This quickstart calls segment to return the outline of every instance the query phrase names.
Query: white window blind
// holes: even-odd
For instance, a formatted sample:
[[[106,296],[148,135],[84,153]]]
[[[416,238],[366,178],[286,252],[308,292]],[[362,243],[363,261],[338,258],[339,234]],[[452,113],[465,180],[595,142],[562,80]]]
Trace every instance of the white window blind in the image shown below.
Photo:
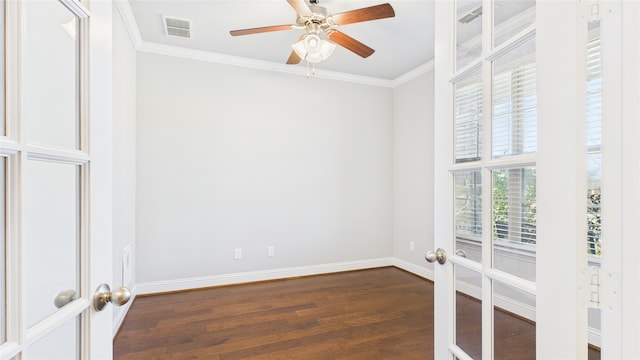
[[[587,115],[587,147],[600,147],[601,141],[601,131],[602,97],[601,92],[602,88],[601,65],[601,52],[600,39],[596,38],[588,42],[587,49],[587,93],[586,97]]]
[[[482,190],[481,175],[480,171],[472,171],[468,172],[454,173],[455,189],[455,223],[456,237],[468,239],[478,239],[482,234]]]
[[[587,232],[588,254],[600,256],[601,252],[601,157],[602,123],[602,85],[601,62],[601,46],[598,26],[590,32],[591,38],[587,44],[587,73],[586,96],[586,130],[587,162],[587,182],[588,186],[587,201]]]
[[[480,72],[477,71],[466,79],[455,85],[455,163],[475,161],[481,159],[482,145],[482,112],[483,108],[482,101],[482,84],[480,78]]]
[[[531,153],[535,153],[537,145],[537,107],[536,82],[535,42],[531,41],[504,56],[494,62],[494,73],[492,81],[493,94],[492,117],[492,154],[494,158]]]

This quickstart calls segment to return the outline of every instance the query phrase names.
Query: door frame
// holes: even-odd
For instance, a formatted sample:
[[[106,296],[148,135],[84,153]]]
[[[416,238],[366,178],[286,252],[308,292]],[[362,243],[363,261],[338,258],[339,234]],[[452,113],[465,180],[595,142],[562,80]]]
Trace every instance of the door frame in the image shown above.
[[[92,160],[89,170],[90,185],[89,194],[91,201],[89,219],[90,224],[89,273],[89,299],[100,284],[105,283],[115,286],[112,277],[113,255],[113,110],[113,86],[112,13],[113,7],[111,1],[91,0],[87,4],[91,14],[89,25],[89,57],[90,61],[89,104],[89,116],[91,123],[89,128],[90,152]],[[86,339],[86,359],[111,359],[113,350],[113,305],[109,305],[99,313],[92,307],[88,316],[85,317]]]
[[[621,258],[621,288],[623,289],[621,302],[622,322],[622,333],[620,338],[622,343],[621,357],[627,359],[640,358],[640,307],[640,260],[640,244],[637,225],[640,218],[640,148],[640,76],[640,24],[640,2],[634,1],[627,1],[622,3],[622,67],[622,106],[621,110],[622,122],[622,176],[621,183],[622,193],[626,200],[622,204],[622,230],[621,235],[623,243]]]

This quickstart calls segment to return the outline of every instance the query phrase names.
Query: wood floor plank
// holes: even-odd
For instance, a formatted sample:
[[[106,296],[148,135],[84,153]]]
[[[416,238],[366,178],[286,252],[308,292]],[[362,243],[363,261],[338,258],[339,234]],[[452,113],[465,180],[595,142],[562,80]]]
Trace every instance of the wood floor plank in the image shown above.
[[[285,359],[306,360],[339,359],[348,360],[392,360],[433,359],[433,283],[394,267],[358,271],[222,287],[136,298],[114,341],[114,359],[119,360],[140,359],[273,360]],[[535,358],[535,325],[504,312],[497,311],[496,318],[495,358],[511,359]],[[476,356],[481,353],[480,344],[479,302],[467,297],[457,299],[467,323],[458,332],[463,346]],[[600,358],[597,351],[589,350],[590,360]]]

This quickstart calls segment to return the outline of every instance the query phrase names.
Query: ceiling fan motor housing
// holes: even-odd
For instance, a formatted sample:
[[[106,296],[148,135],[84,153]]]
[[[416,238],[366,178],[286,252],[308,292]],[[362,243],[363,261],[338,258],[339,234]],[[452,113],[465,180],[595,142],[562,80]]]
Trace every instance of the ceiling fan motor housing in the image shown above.
[[[297,24],[305,27],[311,32],[317,33],[333,25],[330,21],[330,17],[327,12],[326,8],[316,5],[310,5],[309,8],[313,14],[309,16],[302,15],[298,15],[297,20]]]

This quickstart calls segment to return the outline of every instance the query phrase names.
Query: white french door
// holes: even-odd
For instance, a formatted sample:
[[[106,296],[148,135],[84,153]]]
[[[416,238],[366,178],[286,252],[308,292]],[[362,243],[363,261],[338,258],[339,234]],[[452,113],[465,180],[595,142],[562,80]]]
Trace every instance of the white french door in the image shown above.
[[[436,359],[563,358],[587,358],[588,341],[602,349],[602,358],[640,357],[637,344],[638,330],[631,324],[639,319],[637,310],[629,304],[639,300],[640,272],[622,258],[640,255],[631,232],[632,224],[623,220],[638,215],[638,184],[628,179],[638,179],[638,147],[622,129],[637,129],[638,108],[633,101],[622,102],[622,98],[638,98],[637,64],[639,43],[637,22],[622,22],[623,11],[638,14],[638,4],[620,1],[457,0],[436,2],[436,45],[435,154],[435,251],[428,252],[428,260],[441,262],[435,266],[435,355]],[[590,120],[594,84],[600,84],[597,126]],[[603,44],[597,77],[590,68],[595,44]],[[635,78],[624,80],[623,63]],[[622,37],[623,29],[632,36]]]
[[[111,42],[111,4],[107,2],[81,2],[74,0],[45,0],[41,1],[2,1],[3,94],[2,129],[0,136],[1,251],[0,314],[0,359],[111,359],[112,318],[110,308],[98,313],[93,305],[95,292],[99,284],[111,281]]]

